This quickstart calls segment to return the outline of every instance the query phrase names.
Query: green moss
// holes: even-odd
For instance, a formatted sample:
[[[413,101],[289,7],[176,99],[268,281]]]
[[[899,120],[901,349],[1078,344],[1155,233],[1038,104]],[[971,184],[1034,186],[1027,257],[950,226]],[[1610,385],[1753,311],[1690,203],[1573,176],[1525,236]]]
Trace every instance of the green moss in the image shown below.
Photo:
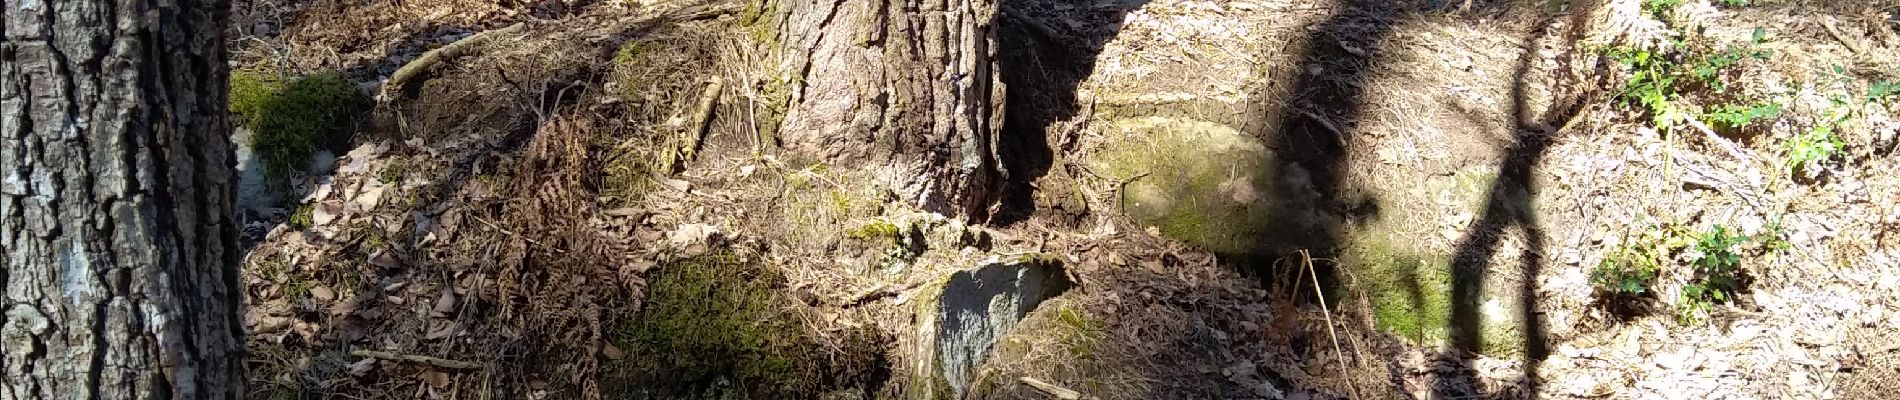
[[[657,184],[650,177],[653,173],[652,166],[640,157],[640,152],[630,149],[622,152],[619,156],[611,158],[603,167],[601,186],[601,193],[609,197],[630,202],[638,199],[655,188]],[[490,187],[498,193],[505,192],[507,185],[507,179],[498,176],[495,180],[500,183],[490,183]]]
[[[633,349],[625,361],[609,366],[609,374],[622,378],[624,384],[687,393],[703,392],[721,382],[728,382],[755,398],[790,398],[856,384],[853,378],[882,362],[882,342],[868,328],[846,332],[835,345],[844,348],[841,352],[819,343],[792,305],[800,303],[782,292],[783,278],[774,269],[726,252],[717,253],[669,263],[660,268],[648,288],[648,306],[639,317],[619,324],[614,338],[620,348]]]
[[[240,70],[232,72],[231,84],[230,109],[241,123],[250,130],[249,145],[262,158],[267,179],[280,184],[294,171],[302,169],[312,155],[322,146],[345,134],[366,103],[356,86],[335,73],[313,75],[285,80],[258,71]]]
[[[407,167],[406,161],[401,159],[396,159],[389,162],[379,174],[379,180],[384,183],[389,184],[397,183],[405,176]]]
[[[1452,282],[1448,260],[1442,257],[1427,257],[1396,248],[1383,240],[1368,239],[1360,241],[1345,262],[1361,275],[1362,291],[1372,303],[1376,326],[1420,343],[1447,340],[1450,320]]]
[[[1444,343],[1450,339],[1453,307],[1452,293],[1456,284],[1452,271],[1451,257],[1426,253],[1398,244],[1402,235],[1381,233],[1362,235],[1355,239],[1354,244],[1342,257],[1342,267],[1350,268],[1359,286],[1355,289],[1370,302],[1377,327],[1420,344]],[[1522,351],[1523,341],[1519,316],[1509,314],[1517,308],[1502,305],[1504,298],[1489,288],[1478,288],[1482,300],[1478,312],[1478,352],[1493,355],[1510,355]],[[1503,307],[1503,310],[1492,310],[1493,306]]]
[[[1129,183],[1120,195],[1124,211],[1137,220],[1155,227],[1164,236],[1224,254],[1250,254],[1270,241],[1268,218],[1276,200],[1267,191],[1273,188],[1268,178],[1269,154],[1260,142],[1226,126],[1202,121],[1159,118],[1137,118],[1117,121],[1115,125],[1125,136],[1111,141],[1093,157],[1097,167]]]
[[[1101,320],[1089,315],[1078,307],[1068,304],[1063,304],[1057,311],[1055,318],[1056,325],[1059,329],[1059,342],[1074,360],[1095,360],[1095,351],[1099,343],[1106,335],[1106,324]]]
[[[901,232],[901,229],[893,223],[884,219],[873,219],[873,220],[846,232],[847,237],[858,240],[887,239],[896,239]]]
[[[315,204],[300,204],[293,212],[287,221],[288,225],[295,229],[302,230],[309,229],[314,226],[313,216]]]
[[[304,297],[309,294],[311,290],[316,286],[316,282],[312,280],[302,279],[295,279],[283,284],[283,291],[287,299],[299,299]]]

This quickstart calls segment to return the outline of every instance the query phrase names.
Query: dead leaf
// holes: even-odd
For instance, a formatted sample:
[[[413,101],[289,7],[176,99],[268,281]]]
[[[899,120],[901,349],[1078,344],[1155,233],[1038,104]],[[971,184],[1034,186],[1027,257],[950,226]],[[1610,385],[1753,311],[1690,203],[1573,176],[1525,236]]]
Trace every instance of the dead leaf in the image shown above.
[[[354,197],[353,204],[360,210],[371,210],[379,206],[382,199],[387,190],[388,186],[380,183],[366,183],[360,193]]]
[[[445,318],[455,311],[457,299],[452,290],[444,290],[434,303],[431,315],[434,317]]]
[[[645,214],[645,211],[641,209],[632,207],[624,207],[605,211],[603,213],[610,216],[623,217],[631,217]]]
[[[622,360],[625,356],[625,352],[612,344],[608,343],[603,345],[602,352],[605,357],[612,360]]]
[[[319,285],[309,289],[309,294],[316,300],[322,302],[327,302],[336,299],[336,293],[331,289],[326,286]]]
[[[368,263],[374,266],[385,268],[394,268],[400,266],[400,261],[387,250],[383,249],[378,249],[371,254],[368,258]]]
[[[335,204],[327,202],[316,203],[312,208],[311,221],[313,226],[321,226],[326,225],[338,219],[342,212],[341,207]]]
[[[458,322],[448,322],[440,324],[437,328],[430,331],[425,335],[425,339],[432,340],[438,340],[453,336],[460,331],[462,325]]]
[[[346,372],[352,376],[359,377],[365,376],[369,372],[375,368],[377,360],[372,358],[365,358],[349,365]]]
[[[425,371],[418,375],[425,382],[431,386],[437,388],[445,388],[450,382],[450,378],[448,374],[440,371]]]
[[[708,246],[713,237],[718,234],[718,228],[711,225],[695,223],[691,224],[682,224],[668,236],[668,240],[674,248],[689,256],[703,252]]]

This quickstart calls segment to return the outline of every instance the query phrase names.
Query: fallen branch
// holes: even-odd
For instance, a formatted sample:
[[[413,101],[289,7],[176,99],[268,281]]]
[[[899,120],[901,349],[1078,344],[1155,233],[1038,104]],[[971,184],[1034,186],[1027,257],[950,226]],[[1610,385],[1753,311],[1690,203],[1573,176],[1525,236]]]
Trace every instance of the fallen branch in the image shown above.
[[[693,124],[691,130],[687,131],[687,141],[680,146],[681,157],[675,160],[676,163],[681,164],[696,158],[698,149],[710,128],[710,121],[717,103],[718,96],[724,85],[723,78],[719,77],[714,77],[701,94],[695,108]]]
[[[352,352],[354,356],[396,361],[416,362],[443,368],[456,369],[480,369],[483,365],[479,363],[446,359],[428,356],[401,354],[379,351],[358,349]]]
[[[1730,155],[1743,162],[1751,162],[1757,160],[1753,155],[1743,150],[1738,146],[1732,142],[1722,137],[1707,125],[1693,118],[1684,118],[1683,120],[1689,125],[1701,133],[1711,142],[1717,145]]]
[[[1082,394],[1076,391],[1058,386],[1030,377],[1021,377],[1021,382],[1044,392],[1055,398],[1065,400],[1078,400],[1082,398]]]
[[[1851,39],[1846,35],[1831,21],[1822,21],[1820,24],[1828,34],[1848,48],[1851,53],[1855,55],[1861,55],[1865,53],[1864,49],[1858,42]]]
[[[492,40],[496,37],[516,33],[525,28],[525,23],[517,23],[500,29],[485,31],[466,37],[439,48],[428,51],[402,66],[389,77],[382,86],[382,94],[378,96],[380,100],[388,101],[392,88],[401,88],[404,83],[418,74],[444,59],[456,57],[466,52],[474,46]]]

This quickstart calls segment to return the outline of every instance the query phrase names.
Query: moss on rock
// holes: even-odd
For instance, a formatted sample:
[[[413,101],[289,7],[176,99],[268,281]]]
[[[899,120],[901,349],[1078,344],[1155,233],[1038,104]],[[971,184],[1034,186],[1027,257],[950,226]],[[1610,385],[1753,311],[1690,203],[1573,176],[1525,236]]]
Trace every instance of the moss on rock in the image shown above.
[[[271,73],[248,70],[235,70],[231,77],[230,110],[251,133],[247,143],[263,160],[267,180],[280,183],[294,171],[302,169],[322,146],[332,144],[345,137],[367,102],[354,84],[333,73],[291,78],[283,78]]]
[[[1370,223],[1356,230],[1340,257],[1341,263],[1356,279],[1355,291],[1367,299],[1378,327],[1420,344],[1445,344],[1453,337],[1453,294],[1457,284],[1484,285],[1474,290],[1480,295],[1477,313],[1479,351],[1490,355],[1509,355],[1522,351],[1524,341],[1515,285],[1490,279],[1485,282],[1459,282],[1454,277],[1452,259],[1448,247],[1436,247],[1431,240],[1419,240],[1417,232],[1440,232],[1442,221],[1436,218],[1410,220],[1391,218]],[[1495,174],[1482,167],[1474,167],[1446,176],[1429,179],[1408,191],[1398,192],[1392,204],[1391,215],[1436,215],[1480,212]],[[1469,229],[1458,222],[1459,229]]]
[[[801,303],[783,291],[784,280],[775,269],[725,251],[664,264],[648,286],[647,306],[642,314],[617,326],[614,340],[620,348],[630,349],[628,358],[607,367],[612,392],[646,391],[646,395],[666,397],[715,398],[737,395],[742,398],[803,398],[818,393],[865,386],[883,378],[885,338],[868,327],[846,330],[834,347],[821,344],[795,308]]]
[[[1125,211],[1132,217],[1159,230],[1162,235],[1220,253],[1237,254],[1253,252],[1266,241],[1268,220],[1275,199],[1266,192],[1271,188],[1270,153],[1259,141],[1225,125],[1194,120],[1147,117],[1118,120],[1109,128],[1116,132],[1092,158],[1096,168],[1128,182],[1119,199]]]

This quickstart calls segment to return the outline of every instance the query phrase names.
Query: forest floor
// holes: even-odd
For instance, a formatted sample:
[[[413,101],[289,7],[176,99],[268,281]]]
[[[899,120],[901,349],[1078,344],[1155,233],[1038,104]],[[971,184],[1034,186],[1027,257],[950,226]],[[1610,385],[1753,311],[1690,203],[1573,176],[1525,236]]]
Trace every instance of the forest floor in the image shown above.
[[[968,398],[1047,398],[1027,377],[1099,398],[1875,398],[1899,389],[1900,295],[1900,174],[1900,89],[1900,5],[1686,4],[1670,9],[1565,10],[1530,1],[1352,2],[1137,0],[1002,0],[998,20],[1002,78],[1010,93],[1003,146],[1020,175],[996,220],[974,225],[919,211],[892,195],[890,170],[834,165],[780,153],[770,140],[785,97],[769,3],[246,0],[233,6],[233,69],[285,78],[334,72],[372,96],[332,165],[289,178],[285,204],[248,211],[255,248],[245,262],[253,398],[713,398],[762,381],[795,398],[913,397],[919,302],[950,273],[1025,254],[1060,261],[1079,287],[1044,305],[998,346]],[[485,40],[399,85],[381,84],[412,59],[480,33]],[[738,346],[746,362],[656,353],[655,342],[688,349]],[[653,367],[715,371],[722,379],[652,389],[678,372]]]

